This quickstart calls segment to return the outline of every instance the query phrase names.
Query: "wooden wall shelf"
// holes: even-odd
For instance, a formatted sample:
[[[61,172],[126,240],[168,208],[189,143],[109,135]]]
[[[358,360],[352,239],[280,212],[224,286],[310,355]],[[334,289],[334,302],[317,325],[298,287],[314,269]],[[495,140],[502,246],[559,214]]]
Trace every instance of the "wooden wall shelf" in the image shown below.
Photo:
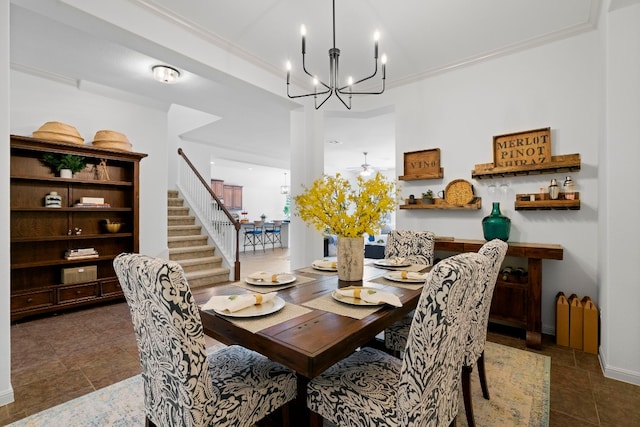
[[[535,201],[526,200],[522,200],[522,197],[528,197],[530,194],[517,194],[514,206],[515,210],[580,210],[580,203],[579,192],[574,192],[575,199],[565,199],[565,193],[560,193],[558,200],[550,200],[545,192],[544,199],[538,194],[535,195],[536,199]]]
[[[571,171],[580,171],[581,165],[580,154],[569,154],[567,155],[552,156],[551,162],[535,165],[529,165],[502,167],[494,167],[494,163],[476,164],[472,174],[472,178],[477,179],[482,179],[511,176],[515,176],[535,174],[547,174]]]
[[[438,172],[433,174],[429,174],[407,175],[403,175],[398,177],[399,181],[400,180],[406,181],[419,180],[440,179],[444,177],[444,175],[443,168],[440,168]]]
[[[434,204],[422,204],[422,199],[416,199],[416,204],[409,204],[407,199],[405,199],[405,204],[399,206],[400,209],[429,209],[452,210],[477,210],[481,208],[481,197],[474,197],[471,203],[462,206],[458,205],[449,204],[444,201],[444,199],[438,198],[434,198]]]

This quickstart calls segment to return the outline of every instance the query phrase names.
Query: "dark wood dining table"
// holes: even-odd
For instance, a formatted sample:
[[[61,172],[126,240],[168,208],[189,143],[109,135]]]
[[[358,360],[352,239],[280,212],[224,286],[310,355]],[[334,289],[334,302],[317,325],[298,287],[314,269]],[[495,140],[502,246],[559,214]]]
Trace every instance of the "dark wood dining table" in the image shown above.
[[[237,344],[257,352],[294,370],[298,379],[298,392],[292,412],[295,425],[306,425],[309,419],[306,404],[307,383],[334,364],[373,340],[376,335],[414,309],[419,299],[421,289],[409,289],[397,286],[403,285],[381,278],[390,271],[373,265],[373,260],[366,260],[362,282],[347,282],[339,281],[336,273],[331,274],[306,268],[291,272],[300,280],[300,284],[278,291],[277,295],[287,303],[301,306],[322,296],[331,294],[336,289],[354,285],[381,288],[398,296],[403,307],[382,305],[374,312],[360,319],[314,308],[309,309],[306,313],[254,332],[235,324],[233,319],[205,309],[200,311],[205,334],[227,345]],[[202,305],[212,296],[252,293],[236,282],[196,292],[197,305]]]

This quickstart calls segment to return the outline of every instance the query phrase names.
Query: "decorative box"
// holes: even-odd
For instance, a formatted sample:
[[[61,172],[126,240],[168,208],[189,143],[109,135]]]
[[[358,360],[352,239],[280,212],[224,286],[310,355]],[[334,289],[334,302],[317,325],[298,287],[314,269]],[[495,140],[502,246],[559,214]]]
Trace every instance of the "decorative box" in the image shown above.
[[[97,278],[97,265],[89,265],[80,267],[66,268],[62,269],[62,279],[61,277],[62,284],[70,284],[87,282],[91,281],[95,281]]]

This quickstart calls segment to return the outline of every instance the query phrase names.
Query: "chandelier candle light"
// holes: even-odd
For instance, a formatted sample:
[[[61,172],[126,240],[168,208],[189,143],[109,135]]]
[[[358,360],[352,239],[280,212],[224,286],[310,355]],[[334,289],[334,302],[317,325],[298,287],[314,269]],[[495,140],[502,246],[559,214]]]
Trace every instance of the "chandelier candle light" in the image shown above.
[[[301,26],[302,44],[302,67],[304,72],[313,79],[314,91],[310,93],[298,95],[291,95],[289,90],[290,82],[291,62],[287,60],[287,76],[286,80],[287,88],[287,96],[292,99],[304,97],[313,96],[315,108],[319,109],[334,93],[347,109],[351,110],[351,101],[352,95],[376,95],[381,94],[385,91],[386,69],[386,56],[384,53],[380,59],[382,71],[382,86],[381,90],[377,92],[359,91],[354,91],[353,86],[368,80],[376,76],[378,72],[378,45],[379,33],[376,31],[374,35],[374,70],[371,75],[354,82],[353,78],[349,76],[345,85],[340,86],[339,77],[339,63],[340,49],[336,48],[335,4],[335,0],[333,0],[333,46],[329,51],[329,57],[330,61],[329,66],[329,84],[324,83],[315,75],[309,72],[306,68],[305,58],[306,50],[306,29],[304,25]],[[322,96],[326,95],[326,97],[319,105],[317,99],[318,95]],[[318,84],[323,86],[324,90],[318,91]],[[346,102],[342,96],[348,97]]]

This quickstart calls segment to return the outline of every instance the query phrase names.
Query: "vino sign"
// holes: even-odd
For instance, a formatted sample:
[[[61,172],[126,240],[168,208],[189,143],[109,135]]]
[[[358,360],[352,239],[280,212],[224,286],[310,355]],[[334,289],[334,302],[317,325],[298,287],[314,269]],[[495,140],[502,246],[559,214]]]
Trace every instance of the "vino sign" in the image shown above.
[[[550,128],[542,128],[523,132],[506,134],[494,136],[493,141],[494,167],[503,168],[538,166],[547,164],[552,162],[551,149],[551,139]]]
[[[404,153],[404,175],[399,177],[400,180],[435,179],[443,177],[443,170],[440,165],[440,148],[431,149]]]

